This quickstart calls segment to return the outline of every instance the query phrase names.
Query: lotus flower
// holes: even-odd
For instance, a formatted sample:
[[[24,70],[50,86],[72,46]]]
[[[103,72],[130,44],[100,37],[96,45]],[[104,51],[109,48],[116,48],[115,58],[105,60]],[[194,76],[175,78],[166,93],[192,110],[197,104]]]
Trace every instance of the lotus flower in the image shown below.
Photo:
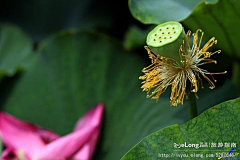
[[[61,137],[51,131],[45,130],[35,125],[21,121],[6,113],[0,111],[0,135],[3,142],[6,148],[3,152],[1,160],[62,160],[66,159],[79,160],[89,160],[92,158],[97,142],[99,136],[104,106],[103,104],[99,104],[94,108],[85,114],[86,115],[78,121],[75,127],[73,132]]]

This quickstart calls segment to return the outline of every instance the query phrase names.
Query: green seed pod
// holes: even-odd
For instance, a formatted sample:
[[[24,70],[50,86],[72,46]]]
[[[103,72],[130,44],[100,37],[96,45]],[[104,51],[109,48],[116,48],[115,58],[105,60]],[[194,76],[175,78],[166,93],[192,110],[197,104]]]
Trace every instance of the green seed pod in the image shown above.
[[[156,55],[158,54],[165,57],[172,58],[180,62],[179,51],[181,45],[182,45],[184,39],[185,45],[186,43],[186,35],[183,28],[181,24],[177,22],[167,22],[157,26],[150,32],[149,33],[147,37],[147,44]]]

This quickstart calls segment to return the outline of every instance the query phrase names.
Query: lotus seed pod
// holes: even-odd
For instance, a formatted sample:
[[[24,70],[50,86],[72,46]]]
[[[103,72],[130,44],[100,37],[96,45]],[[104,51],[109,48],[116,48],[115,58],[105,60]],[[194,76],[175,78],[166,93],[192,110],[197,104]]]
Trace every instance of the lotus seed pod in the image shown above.
[[[183,28],[181,24],[177,22],[167,22],[157,26],[150,32],[149,33],[147,37],[147,44],[152,50],[156,55],[159,54],[162,56],[175,59],[175,60],[180,61],[179,52],[180,47],[182,44],[184,39],[185,43],[186,41],[186,35]]]

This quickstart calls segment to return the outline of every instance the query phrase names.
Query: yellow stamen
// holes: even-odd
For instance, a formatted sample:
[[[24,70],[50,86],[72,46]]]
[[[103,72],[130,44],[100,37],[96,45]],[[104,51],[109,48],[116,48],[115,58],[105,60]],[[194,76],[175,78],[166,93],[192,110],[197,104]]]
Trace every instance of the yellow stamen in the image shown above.
[[[24,152],[20,149],[18,149],[17,152],[17,158],[14,160],[27,160],[27,159],[24,154]]]

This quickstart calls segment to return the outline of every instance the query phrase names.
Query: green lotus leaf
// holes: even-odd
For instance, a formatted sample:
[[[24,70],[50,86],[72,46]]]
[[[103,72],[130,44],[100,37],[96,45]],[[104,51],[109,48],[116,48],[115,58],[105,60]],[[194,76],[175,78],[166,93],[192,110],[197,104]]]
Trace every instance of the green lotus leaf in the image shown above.
[[[240,58],[240,46],[238,42],[238,37],[240,37],[240,33],[239,29],[240,23],[240,1],[232,0],[227,1],[223,0],[217,0],[219,1],[215,4],[205,3],[200,4],[191,14],[187,19],[183,21],[184,26],[185,26],[191,30],[194,31],[197,29],[201,29],[205,34],[204,35],[204,40],[206,41],[210,39],[210,38],[215,36],[218,41],[217,45],[214,47],[221,49],[223,54],[227,54],[233,57],[237,57]]]
[[[182,125],[177,124],[169,126],[149,135],[142,140],[127,153],[121,160],[137,160],[142,159],[146,160],[165,159],[170,159],[174,160],[183,159],[189,160],[196,159],[216,159],[221,156],[219,153],[224,153],[227,155],[230,150],[234,147],[235,154],[239,152],[239,148],[240,138],[239,131],[240,133],[240,98],[228,101],[217,105],[207,110],[197,117]]]
[[[8,24],[4,24],[6,25],[1,25],[0,38],[0,80],[5,76],[12,76],[18,71],[23,71],[26,67],[26,63],[31,56],[32,51],[33,47],[33,43],[31,39],[27,36],[25,34],[22,30],[15,26]]]
[[[132,14],[135,18],[145,24],[160,24],[169,21],[181,21],[187,18],[191,13],[197,5],[204,2],[214,3],[218,0],[193,0],[195,1],[187,0],[180,0],[182,1],[174,0],[129,0],[129,7]]]

